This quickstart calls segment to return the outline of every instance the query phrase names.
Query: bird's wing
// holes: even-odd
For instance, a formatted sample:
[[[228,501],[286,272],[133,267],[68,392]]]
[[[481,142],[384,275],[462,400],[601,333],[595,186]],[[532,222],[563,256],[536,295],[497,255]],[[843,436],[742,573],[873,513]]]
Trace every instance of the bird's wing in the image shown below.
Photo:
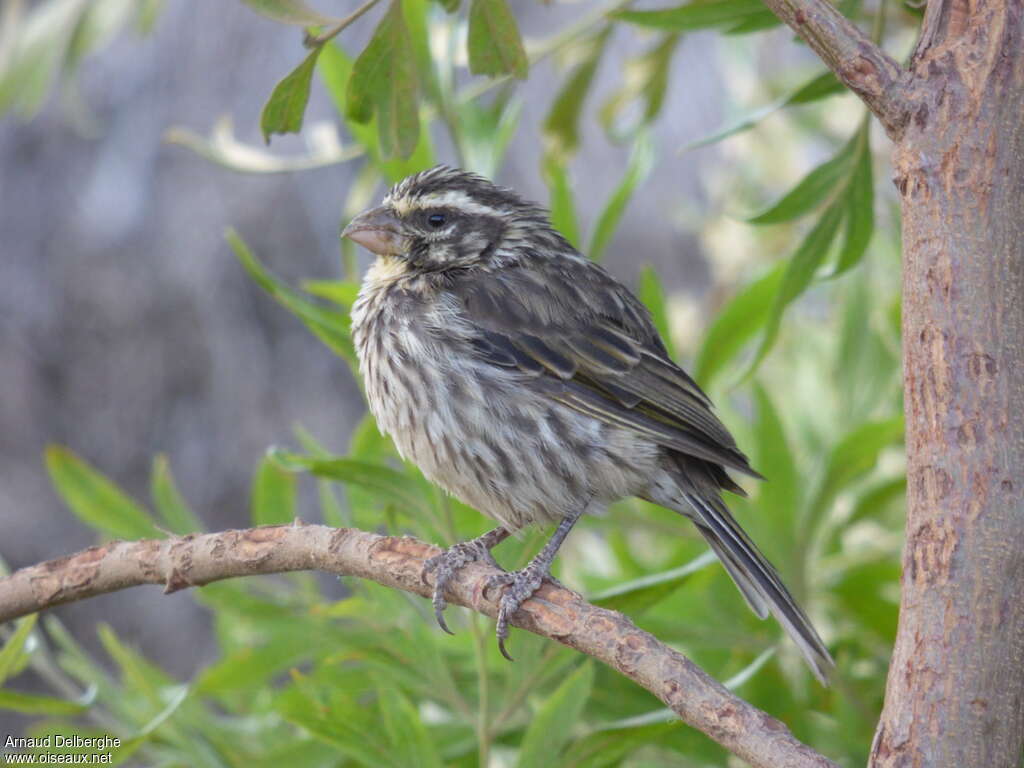
[[[529,383],[553,399],[611,425],[632,429],[662,446],[757,477],[724,426],[712,412],[710,401],[689,375],[671,361],[645,307],[628,290],[597,265],[580,259],[559,258],[531,264],[529,269],[512,267],[455,283],[452,290],[461,301],[467,319],[476,330],[474,345],[481,358],[496,366],[518,369],[529,377]],[[724,487],[736,489],[722,471]]]

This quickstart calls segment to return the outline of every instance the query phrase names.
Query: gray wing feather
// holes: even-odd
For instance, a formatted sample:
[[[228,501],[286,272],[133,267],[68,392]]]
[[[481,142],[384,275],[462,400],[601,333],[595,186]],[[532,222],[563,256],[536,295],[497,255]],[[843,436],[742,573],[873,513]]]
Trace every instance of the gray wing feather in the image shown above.
[[[502,367],[516,367],[534,378],[537,386],[555,400],[608,423],[636,430],[662,446],[759,478],[713,411],[710,402],[691,377],[671,361],[645,307],[629,291],[595,264],[574,258],[539,259],[529,270],[513,268],[453,282],[451,290],[461,299],[467,319],[479,330],[480,340],[475,344],[482,358]],[[739,490],[722,472],[724,488]]]

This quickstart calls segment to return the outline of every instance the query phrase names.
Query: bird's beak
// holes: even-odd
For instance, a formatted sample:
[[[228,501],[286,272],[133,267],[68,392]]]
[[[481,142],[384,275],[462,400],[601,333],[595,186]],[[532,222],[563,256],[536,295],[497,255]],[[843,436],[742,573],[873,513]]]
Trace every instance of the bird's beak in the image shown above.
[[[406,250],[406,238],[401,235],[402,224],[389,207],[379,207],[365,211],[354,218],[341,233],[341,237],[347,237],[377,255],[399,255]]]

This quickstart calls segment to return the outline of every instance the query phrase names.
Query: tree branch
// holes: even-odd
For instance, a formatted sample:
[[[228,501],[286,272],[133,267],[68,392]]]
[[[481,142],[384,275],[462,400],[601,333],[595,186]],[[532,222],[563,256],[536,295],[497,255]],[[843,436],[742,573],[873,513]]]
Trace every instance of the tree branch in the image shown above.
[[[911,73],[902,67],[850,21],[827,0],[763,0],[766,6],[801,37],[844,84],[859,96],[880,121],[890,138],[898,142],[910,117],[912,105],[908,96]]]
[[[429,598],[433,585],[421,577],[424,560],[439,550],[413,538],[385,537],[355,529],[298,524],[130,542],[116,541],[20,570],[0,581],[0,623],[54,606],[142,584],[163,584],[167,593],[232,577],[303,570],[316,570],[365,578]],[[757,768],[824,768],[836,764],[795,739],[783,724],[736,696],[685,657],[638,628],[622,614],[596,607],[570,591],[547,584],[512,618],[513,625],[553,639],[600,660],[653,693],[686,722]],[[449,590],[448,600],[494,617],[498,606],[485,587],[495,568],[473,563],[460,571]]]

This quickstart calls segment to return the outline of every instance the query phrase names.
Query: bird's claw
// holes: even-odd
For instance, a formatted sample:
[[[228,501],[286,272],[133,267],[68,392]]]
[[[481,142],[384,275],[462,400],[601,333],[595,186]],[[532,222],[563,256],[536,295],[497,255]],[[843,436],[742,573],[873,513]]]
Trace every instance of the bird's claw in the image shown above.
[[[531,564],[522,570],[495,575],[488,580],[487,589],[508,586],[500,598],[496,626],[496,633],[499,650],[504,658],[510,661],[514,661],[504,645],[509,635],[509,620],[527,600],[531,598],[540,587],[545,579],[553,580],[545,571]]]
[[[488,549],[476,540],[458,543],[425,561],[421,574],[422,583],[428,583],[427,574],[434,573],[434,586],[432,602],[436,619],[441,629],[447,633],[454,635],[448,626],[443,616],[447,603],[444,594],[446,587],[460,569],[472,562],[485,562],[495,567],[499,567]]]

